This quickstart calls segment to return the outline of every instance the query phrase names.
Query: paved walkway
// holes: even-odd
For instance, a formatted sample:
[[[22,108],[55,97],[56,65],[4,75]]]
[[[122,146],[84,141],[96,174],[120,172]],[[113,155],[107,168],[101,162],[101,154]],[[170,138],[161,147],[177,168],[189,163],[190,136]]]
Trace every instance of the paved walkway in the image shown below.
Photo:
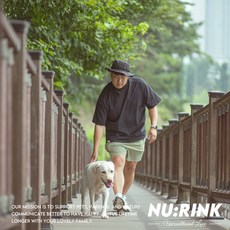
[[[209,229],[214,230],[230,230],[230,220],[222,219],[209,220],[202,218],[195,217],[191,218],[187,217],[173,217],[178,214],[174,212],[167,218],[162,216],[162,215],[158,217],[153,213],[152,217],[148,217],[148,213],[150,205],[150,203],[155,207],[160,204],[166,203],[168,205],[173,203],[175,207],[180,207],[175,204],[175,200],[169,200],[164,197],[150,191],[141,187],[137,184],[134,184],[129,192],[128,200],[129,204],[132,204],[132,211],[129,213],[125,213],[126,215],[117,216],[116,212],[113,211],[111,201],[113,197],[112,190],[110,196],[110,201],[108,209],[109,215],[109,219],[101,219],[100,215],[92,216],[81,216],[80,209],[79,210],[80,202],[80,195],[74,201],[70,206],[69,210],[63,211],[63,215],[66,215],[61,219],[53,219],[54,223],[53,224],[54,230],[73,230],[80,229],[82,230],[95,229],[124,230],[122,229],[143,230],[172,230],[170,229],[179,230],[185,230],[198,229],[205,230]],[[101,199],[96,203],[100,206]]]

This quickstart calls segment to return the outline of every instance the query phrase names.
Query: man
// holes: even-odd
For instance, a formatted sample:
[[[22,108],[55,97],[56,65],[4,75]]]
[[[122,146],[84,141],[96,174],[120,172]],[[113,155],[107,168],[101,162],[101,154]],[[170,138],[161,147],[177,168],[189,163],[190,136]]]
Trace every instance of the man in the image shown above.
[[[153,143],[156,139],[157,135],[157,127],[158,113],[156,105],[160,102],[160,98],[148,84],[142,79],[135,76],[130,72],[128,63],[120,60],[115,60],[112,64],[111,68],[106,68],[111,74],[111,82],[106,85],[99,96],[93,118],[93,122],[95,123],[93,152],[91,158],[91,162],[96,160],[98,156],[98,150],[101,138],[106,127],[106,150],[108,151],[115,166],[114,191],[115,197],[113,201],[114,209],[123,207],[127,211],[131,211],[126,200],[126,195],[134,179],[137,162],[141,160],[143,154],[146,135],[145,126],[145,111],[147,106],[151,125],[148,134],[149,144]]]

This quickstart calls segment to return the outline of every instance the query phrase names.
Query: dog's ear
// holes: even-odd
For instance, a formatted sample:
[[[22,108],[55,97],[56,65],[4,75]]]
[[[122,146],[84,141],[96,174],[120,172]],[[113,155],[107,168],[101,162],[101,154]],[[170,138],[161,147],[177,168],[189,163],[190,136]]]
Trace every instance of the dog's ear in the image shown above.
[[[98,162],[95,166],[94,170],[95,168],[95,172],[99,169],[101,164]]]
[[[95,168],[96,172],[100,167],[98,164]]]
[[[112,161],[108,161],[109,164],[114,168],[115,168],[115,166],[113,162]]]

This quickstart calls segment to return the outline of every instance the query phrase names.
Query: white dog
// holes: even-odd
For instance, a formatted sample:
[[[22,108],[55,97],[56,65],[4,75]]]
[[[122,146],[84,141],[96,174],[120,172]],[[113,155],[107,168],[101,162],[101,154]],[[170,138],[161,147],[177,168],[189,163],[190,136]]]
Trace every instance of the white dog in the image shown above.
[[[101,217],[105,219],[108,218],[107,211],[107,207],[109,195],[109,188],[113,187],[114,175],[114,170],[115,168],[113,162],[107,161],[97,161],[95,162],[90,163],[86,166],[82,181],[81,194],[81,200],[82,206],[81,210],[84,214],[85,210],[85,197],[88,191],[89,193],[90,201],[91,213],[95,212],[95,203],[102,194],[103,203],[102,204],[102,212]]]

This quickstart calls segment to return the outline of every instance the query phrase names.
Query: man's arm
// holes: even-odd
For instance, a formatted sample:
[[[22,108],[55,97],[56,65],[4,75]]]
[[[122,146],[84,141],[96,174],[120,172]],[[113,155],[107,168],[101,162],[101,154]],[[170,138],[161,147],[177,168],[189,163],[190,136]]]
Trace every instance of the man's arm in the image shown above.
[[[100,143],[100,141],[103,135],[104,130],[104,126],[98,125],[95,124],[94,131],[94,137],[93,152],[90,159],[90,162],[96,161],[98,156],[98,151]]]
[[[149,110],[149,114],[151,125],[152,127],[156,127],[157,126],[158,116],[158,110],[156,106],[150,109]],[[157,134],[157,128],[152,128],[150,127],[148,134],[149,142],[150,144],[154,142],[156,140]]]

